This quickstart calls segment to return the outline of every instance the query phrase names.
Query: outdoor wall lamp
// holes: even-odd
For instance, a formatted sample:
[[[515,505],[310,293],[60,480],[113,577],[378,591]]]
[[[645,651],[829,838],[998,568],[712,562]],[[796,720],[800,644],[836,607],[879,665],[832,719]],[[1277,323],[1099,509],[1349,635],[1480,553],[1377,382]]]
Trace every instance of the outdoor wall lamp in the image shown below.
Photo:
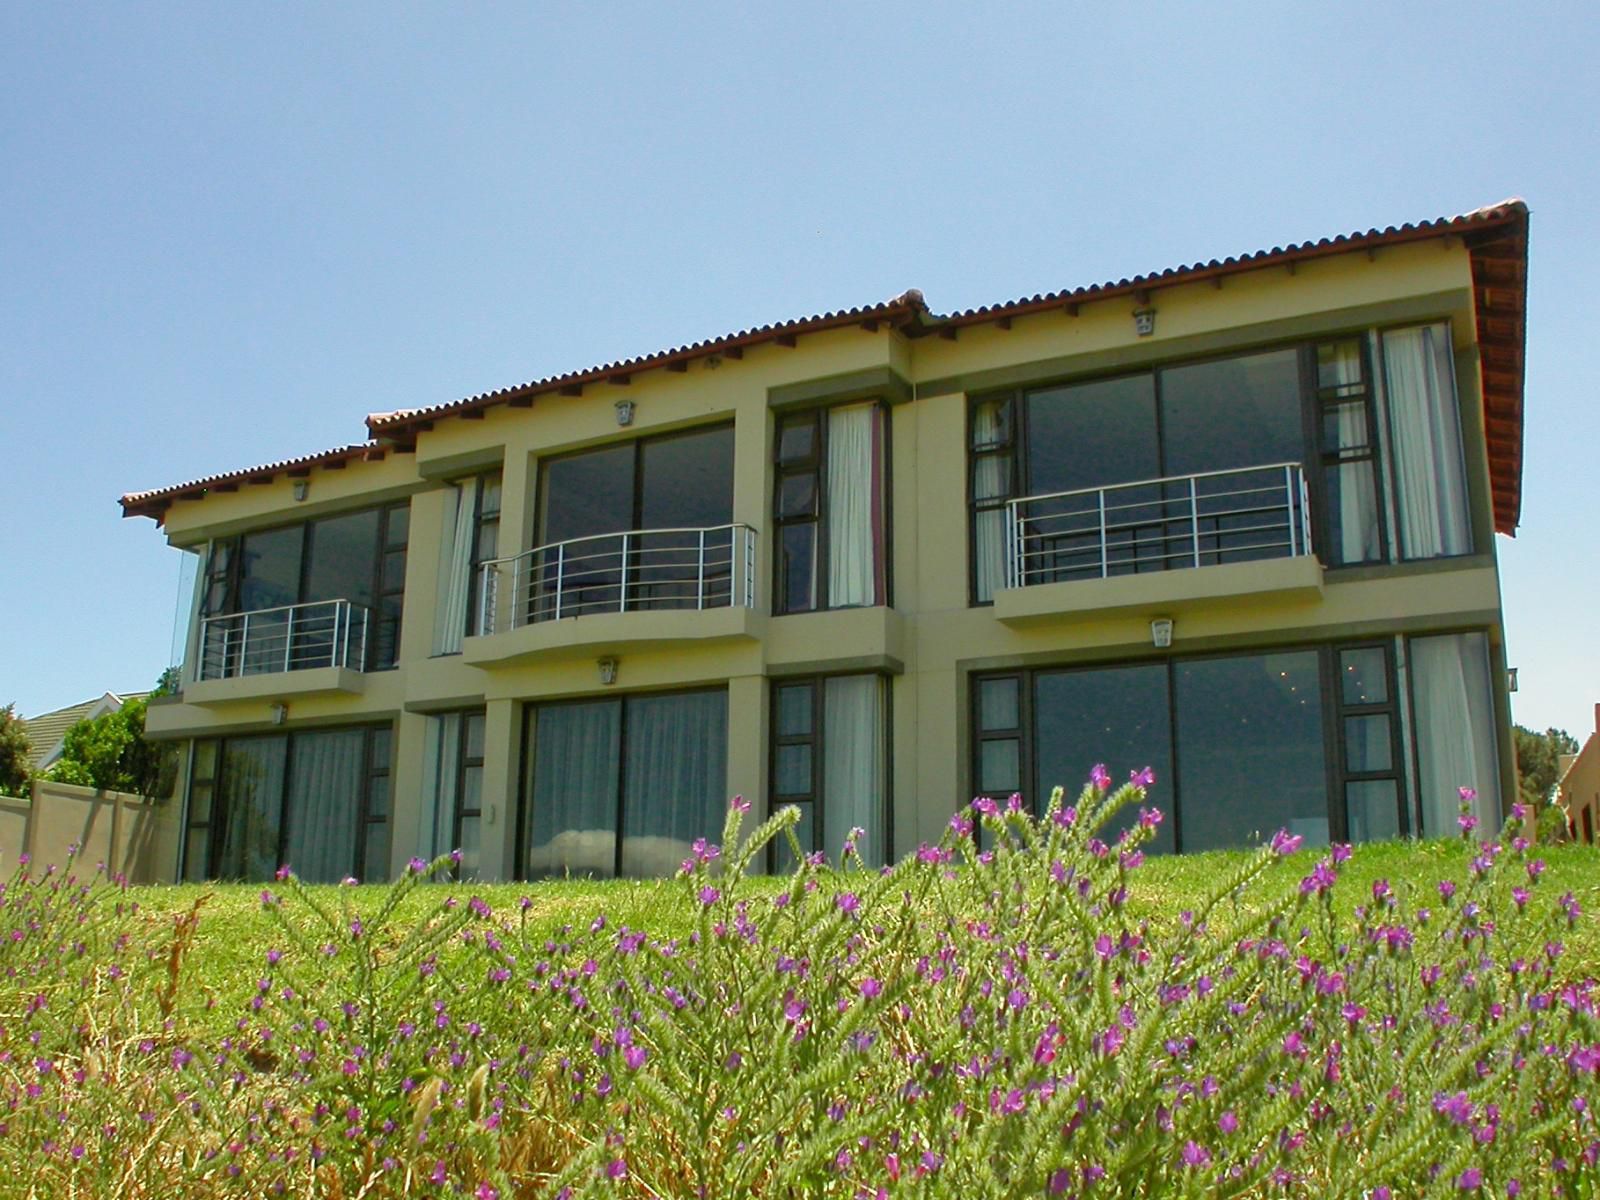
[[[1133,317],[1137,336],[1148,336],[1154,334],[1156,311],[1154,307],[1144,307],[1133,311]]]
[[[308,495],[309,485],[309,481],[305,479],[298,479],[293,482],[292,489],[294,500],[298,502],[306,500]]]
[[[615,683],[618,665],[617,659],[613,657],[605,657],[597,660],[597,665],[600,683],[608,686]]]
[[[288,705],[281,701],[275,701],[270,706],[272,722],[275,726],[280,726],[286,723],[288,712]]]
[[[1507,668],[1507,691],[1515,694],[1518,690],[1518,668],[1514,667]]]
[[[1155,648],[1162,649],[1170,648],[1172,643],[1173,627],[1173,619],[1164,617],[1151,620],[1150,626],[1152,643]]]
[[[617,424],[624,427],[631,425],[633,421],[635,402],[629,399],[615,401],[614,407]]]

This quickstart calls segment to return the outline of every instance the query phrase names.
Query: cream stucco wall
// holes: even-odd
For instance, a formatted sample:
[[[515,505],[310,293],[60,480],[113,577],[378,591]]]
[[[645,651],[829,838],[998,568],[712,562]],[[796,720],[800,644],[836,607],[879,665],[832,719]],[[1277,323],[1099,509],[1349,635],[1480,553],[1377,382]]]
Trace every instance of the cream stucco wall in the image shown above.
[[[1136,337],[1128,298],[961,328],[953,340],[850,327],[746,349],[743,357],[633,374],[626,385],[588,384],[581,396],[538,395],[528,407],[493,406],[479,419],[441,418],[418,436],[414,451],[310,473],[307,500],[296,503],[289,479],[174,504],[164,522],[174,544],[201,547],[210,537],[408,496],[412,514],[399,667],[317,684],[308,671],[213,684],[151,707],[148,727],[160,737],[197,737],[271,730],[273,702],[286,703],[290,729],[371,721],[396,722],[393,863],[402,864],[416,845],[426,713],[470,706],[486,708],[485,873],[511,870],[524,706],[531,701],[722,683],[729,688],[728,791],[766,803],[768,684],[775,676],[874,669],[892,676],[895,851],[935,837],[969,788],[966,678],[971,671],[1029,664],[1147,659],[1152,616],[1175,617],[1174,654],[1436,630],[1485,629],[1502,665],[1500,602],[1473,334],[1470,266],[1459,239],[1442,239],[1229,276],[1225,281],[1155,289],[1156,334]],[[1141,595],[1127,580],[1105,581],[1104,605],[1024,612],[968,605],[966,419],[969,394],[1020,382],[1065,378],[1393,323],[1437,319],[1453,321],[1477,553],[1450,562],[1323,573],[1316,564],[1235,566],[1225,586],[1205,587],[1175,571]],[[430,657],[448,481],[498,465],[503,471],[501,554],[531,546],[540,459],[586,447],[724,420],[735,426],[734,520],[757,530],[755,610],[640,613],[584,618],[468,640],[464,654]],[[775,409],[872,393],[875,379],[890,407],[891,608],[770,616],[772,459]],[[605,655],[620,660],[616,684],[602,688],[594,661]],[[1505,694],[1499,694],[1503,764],[1512,763]],[[612,403],[634,401],[633,426],[619,430]]]

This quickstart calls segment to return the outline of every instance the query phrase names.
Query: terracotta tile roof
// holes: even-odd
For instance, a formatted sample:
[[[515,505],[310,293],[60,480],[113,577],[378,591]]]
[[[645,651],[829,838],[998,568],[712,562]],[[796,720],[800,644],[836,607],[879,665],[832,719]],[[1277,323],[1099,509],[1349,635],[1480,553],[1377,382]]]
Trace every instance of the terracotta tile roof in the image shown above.
[[[240,483],[269,483],[278,473],[307,474],[312,467],[337,468],[356,458],[381,458],[386,450],[405,452],[415,447],[414,438],[441,418],[475,419],[492,406],[529,407],[540,394],[581,395],[587,385],[605,382],[623,384],[647,370],[683,371],[691,361],[716,355],[738,359],[748,347],[764,344],[794,345],[798,336],[856,325],[872,330],[888,326],[911,338],[935,334],[953,338],[962,327],[1013,318],[1128,295],[1143,303],[1155,289],[1342,254],[1443,237],[1460,236],[1471,254],[1496,530],[1512,534],[1520,517],[1521,442],[1528,208],[1518,198],[1459,215],[1308,241],[1200,263],[938,315],[930,311],[921,292],[913,288],[886,302],[760,326],[665,350],[535,380],[433,406],[370,414],[365,420],[372,440],[317,454],[194,480],[188,483],[122,496],[123,515],[160,517],[174,500],[199,498],[209,492],[237,490]]]

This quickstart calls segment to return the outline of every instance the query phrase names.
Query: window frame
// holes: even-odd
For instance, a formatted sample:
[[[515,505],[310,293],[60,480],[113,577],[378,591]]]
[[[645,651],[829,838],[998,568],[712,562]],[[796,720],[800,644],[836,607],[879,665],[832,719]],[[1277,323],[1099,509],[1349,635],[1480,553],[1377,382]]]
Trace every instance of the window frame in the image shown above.
[[[771,615],[780,616],[871,607],[893,607],[894,583],[893,558],[893,483],[892,406],[882,397],[864,396],[817,405],[801,405],[775,411],[770,464],[772,471],[770,514],[774,532],[770,578],[772,593]],[[874,542],[877,570],[882,578],[882,596],[872,605],[833,605],[826,568],[829,552],[827,490],[828,414],[835,409],[871,405],[879,436],[877,508]],[[788,608],[783,551],[783,530],[805,524],[813,525],[813,605],[803,608]],[[784,480],[806,474],[815,476],[813,513],[808,516],[784,517],[781,503]],[[780,457],[785,423],[808,418],[816,429],[812,454],[796,463],[785,464]]]

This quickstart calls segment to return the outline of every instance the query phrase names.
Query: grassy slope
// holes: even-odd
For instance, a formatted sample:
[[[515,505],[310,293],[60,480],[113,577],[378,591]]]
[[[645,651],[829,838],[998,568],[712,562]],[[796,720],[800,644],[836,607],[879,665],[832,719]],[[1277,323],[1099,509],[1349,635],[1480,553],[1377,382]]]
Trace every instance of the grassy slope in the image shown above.
[[[261,885],[142,887],[132,890],[154,937],[170,926],[172,918],[204,898],[198,937],[184,964],[186,994],[215,1000],[202,1022],[230,1025],[254,989],[266,952],[284,940],[271,917],[261,909]],[[623,925],[665,937],[686,934],[693,918],[684,884],[673,881],[570,882],[427,886],[411,894],[402,913],[421,917],[446,895],[483,897],[503,920],[529,922],[533,929],[554,931],[567,924],[586,925],[601,912],[613,928]],[[1437,880],[1462,877],[1466,860],[1459,843],[1381,843],[1358,848],[1335,892],[1343,914],[1369,897],[1372,880],[1386,877],[1398,891],[1410,887],[1426,894],[1418,903],[1434,903]],[[1151,859],[1131,877],[1130,912],[1157,925],[1173,922],[1242,860],[1236,851]],[[1567,975],[1579,977],[1600,976],[1600,848],[1561,845],[1540,851],[1550,867],[1537,894],[1548,904],[1570,889],[1578,898],[1585,912],[1568,941]],[[1244,902],[1253,907],[1292,889],[1318,858],[1305,851],[1284,862]],[[357,911],[376,910],[387,889],[373,886],[348,889]],[[754,879],[744,885],[752,896],[779,891],[778,880]],[[339,888],[314,889],[329,905],[337,905]],[[525,911],[519,903],[524,896],[532,902]]]

